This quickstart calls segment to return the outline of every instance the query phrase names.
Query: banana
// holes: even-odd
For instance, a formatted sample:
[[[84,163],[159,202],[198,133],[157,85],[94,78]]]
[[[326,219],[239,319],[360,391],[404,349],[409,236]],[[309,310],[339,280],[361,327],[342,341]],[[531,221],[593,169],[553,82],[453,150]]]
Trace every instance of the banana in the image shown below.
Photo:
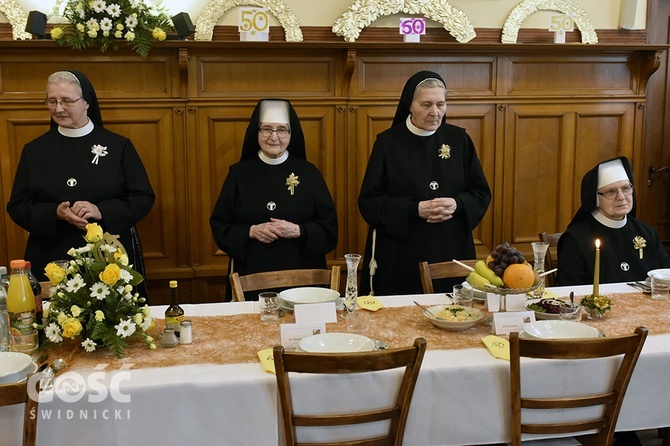
[[[475,287],[484,289],[486,288],[486,284],[490,284],[490,281],[474,271],[471,271],[466,279],[468,283],[469,283]]]
[[[475,264],[475,271],[480,275],[486,279],[493,285],[499,287],[503,287],[504,284],[501,278],[496,275],[494,271],[489,268],[484,261],[478,260]]]

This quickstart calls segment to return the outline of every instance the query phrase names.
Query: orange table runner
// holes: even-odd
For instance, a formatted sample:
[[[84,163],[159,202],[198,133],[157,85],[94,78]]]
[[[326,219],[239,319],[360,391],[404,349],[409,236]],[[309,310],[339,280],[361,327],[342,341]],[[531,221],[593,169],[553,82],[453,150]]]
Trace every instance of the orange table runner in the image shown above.
[[[228,316],[199,316],[189,317],[193,323],[193,343],[189,345],[180,345],[175,348],[149,350],[143,342],[135,342],[124,351],[124,358],[118,359],[106,348],[87,354],[77,345],[65,343],[54,348],[50,355],[50,360],[61,355],[71,365],[78,369],[91,370],[101,363],[110,364],[109,369],[117,369],[124,365],[132,364],[134,368],[158,367],[204,363],[224,364],[258,362],[256,354],[259,350],[270,348],[280,343],[280,323],[295,323],[292,312],[275,322],[260,322],[258,314],[243,314]],[[385,340],[391,348],[412,344],[415,337],[425,337],[428,343],[428,349],[459,349],[484,347],[481,338],[491,334],[491,327],[481,322],[467,330],[459,332],[449,332],[436,327],[421,314],[421,308],[412,307],[383,308],[371,314],[371,328],[365,335],[373,339]],[[670,332],[670,301],[652,301],[648,295],[640,293],[610,294],[613,306],[604,319],[596,321],[582,320],[586,324],[596,327],[609,336],[632,333],[638,325],[647,326],[651,335]],[[327,325],[328,332],[346,332],[346,327],[343,321]],[[157,338],[164,325],[164,321],[156,320],[157,325],[152,335]]]

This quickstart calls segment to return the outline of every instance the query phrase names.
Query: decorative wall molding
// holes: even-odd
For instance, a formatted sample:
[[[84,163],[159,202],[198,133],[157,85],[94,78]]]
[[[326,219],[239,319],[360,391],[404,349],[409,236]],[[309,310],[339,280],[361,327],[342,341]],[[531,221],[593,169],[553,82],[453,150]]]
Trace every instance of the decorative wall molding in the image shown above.
[[[584,10],[579,6],[570,0],[525,0],[520,3],[512,10],[504,24],[503,29],[501,43],[516,43],[520,26],[529,16],[539,11],[552,11],[561,12],[565,14],[570,14],[581,33],[582,43],[587,44],[594,44],[598,43],[598,37],[594,29],[592,22]]]
[[[362,29],[368,26],[379,17],[398,13],[413,14],[420,14],[443,25],[458,42],[465,43],[473,39],[476,35],[473,24],[461,9],[454,7],[445,0],[356,0],[349,8],[335,23],[332,29],[336,35],[344,37],[346,41],[353,42],[359,37]]]
[[[19,40],[32,39],[32,35],[25,31],[28,15],[24,9],[14,0],[0,0],[0,13],[5,15],[12,27],[13,40]]]
[[[195,40],[200,40],[211,41],[215,25],[219,18],[229,10],[238,6],[255,6],[268,9],[269,13],[275,17],[282,26],[285,32],[285,40],[291,42],[299,42],[303,40],[302,32],[297,19],[290,8],[287,6],[283,0],[212,0],[206,5],[198,19],[196,25]]]

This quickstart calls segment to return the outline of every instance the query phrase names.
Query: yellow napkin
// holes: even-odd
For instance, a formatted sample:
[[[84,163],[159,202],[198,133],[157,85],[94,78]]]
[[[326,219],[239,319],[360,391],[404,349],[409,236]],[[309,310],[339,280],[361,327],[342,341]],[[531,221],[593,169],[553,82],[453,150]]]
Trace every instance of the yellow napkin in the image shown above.
[[[560,299],[560,297],[554,293],[550,291],[545,289],[542,294],[541,298],[548,299]],[[527,295],[530,299],[531,298],[535,299],[533,292],[528,292]]]
[[[273,348],[268,348],[270,349],[265,349],[258,352],[257,354],[263,366],[266,371],[271,373],[276,374],[273,355]]]
[[[493,335],[490,335],[482,338],[482,340],[493,356],[497,358],[504,359],[509,361],[510,355],[509,341],[501,337]]]
[[[373,296],[368,295],[366,296],[359,296],[357,299],[357,305],[361,308],[366,309],[372,311],[376,311],[384,306]]]

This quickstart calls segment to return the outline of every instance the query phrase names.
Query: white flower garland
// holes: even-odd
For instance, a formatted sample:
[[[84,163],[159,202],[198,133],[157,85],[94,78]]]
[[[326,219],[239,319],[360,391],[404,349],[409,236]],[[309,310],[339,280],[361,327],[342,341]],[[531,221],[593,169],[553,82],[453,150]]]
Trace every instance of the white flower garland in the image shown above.
[[[32,34],[25,31],[26,25],[27,25],[28,15],[24,9],[14,0],[0,0],[0,12],[5,15],[12,27],[13,40],[17,40],[32,39]]]
[[[199,40],[212,41],[214,27],[219,18],[229,10],[238,6],[255,6],[268,9],[269,13],[275,17],[281,24],[285,32],[285,40],[289,42],[299,42],[303,40],[303,36],[297,19],[290,8],[287,6],[283,0],[212,0],[206,5],[198,19],[196,25],[195,40]]]

